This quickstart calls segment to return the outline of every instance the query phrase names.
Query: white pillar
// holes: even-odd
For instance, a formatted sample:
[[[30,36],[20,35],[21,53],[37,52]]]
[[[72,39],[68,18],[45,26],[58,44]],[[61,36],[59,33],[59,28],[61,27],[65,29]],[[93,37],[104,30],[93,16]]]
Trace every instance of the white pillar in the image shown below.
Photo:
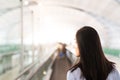
[[[32,19],[31,17],[32,25],[32,61],[34,64],[34,58],[35,60],[34,56],[35,58],[34,53],[34,12],[35,11],[31,10],[31,15]]]
[[[20,61],[20,67],[22,71],[24,67],[23,66],[24,53],[24,49],[23,40],[23,0],[20,0],[21,6],[21,35],[20,33],[21,39],[21,48]]]

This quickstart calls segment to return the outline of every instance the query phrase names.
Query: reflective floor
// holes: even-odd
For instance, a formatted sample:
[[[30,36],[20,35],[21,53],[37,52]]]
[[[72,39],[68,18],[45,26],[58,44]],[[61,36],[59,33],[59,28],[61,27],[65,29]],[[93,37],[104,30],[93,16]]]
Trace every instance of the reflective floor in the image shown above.
[[[12,69],[1,75],[0,76],[0,80],[14,80],[16,77],[17,75],[18,77],[19,69],[21,67],[16,67]]]
[[[53,70],[52,75],[50,80],[66,80],[66,76],[68,75],[66,75],[68,70],[69,70],[72,65],[70,61],[67,57],[63,57],[61,58],[58,56],[53,64],[52,68]]]

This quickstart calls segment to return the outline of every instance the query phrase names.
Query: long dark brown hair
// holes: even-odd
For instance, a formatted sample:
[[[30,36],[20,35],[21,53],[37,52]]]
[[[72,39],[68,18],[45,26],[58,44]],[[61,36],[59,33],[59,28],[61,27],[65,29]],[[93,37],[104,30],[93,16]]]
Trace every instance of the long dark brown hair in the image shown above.
[[[76,34],[76,38],[78,47],[80,54],[80,59],[79,63],[75,65],[72,69],[73,72],[76,68],[80,67],[79,68],[81,69],[83,77],[87,80],[106,80],[109,73],[113,70],[114,66],[114,63],[107,60],[103,52],[101,45],[100,39],[98,34],[96,30],[93,28],[89,26],[84,26],[84,27],[78,30]]]

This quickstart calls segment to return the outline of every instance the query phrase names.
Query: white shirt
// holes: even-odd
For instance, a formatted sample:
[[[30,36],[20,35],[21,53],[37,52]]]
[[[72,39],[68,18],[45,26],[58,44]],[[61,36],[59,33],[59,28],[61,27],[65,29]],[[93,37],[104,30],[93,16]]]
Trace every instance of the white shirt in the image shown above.
[[[67,73],[67,80],[87,80],[83,77],[81,77],[81,70],[82,69],[79,68],[75,69],[72,73],[70,69]],[[120,80],[120,76],[119,72],[115,69],[111,71],[111,74],[110,72],[106,80]]]

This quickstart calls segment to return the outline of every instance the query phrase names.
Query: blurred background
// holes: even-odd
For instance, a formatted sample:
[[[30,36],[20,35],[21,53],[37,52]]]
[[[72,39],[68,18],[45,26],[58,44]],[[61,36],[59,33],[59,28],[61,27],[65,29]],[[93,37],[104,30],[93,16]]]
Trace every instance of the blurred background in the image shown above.
[[[69,57],[73,63],[77,58],[74,56],[75,50],[74,52],[75,35],[76,31],[83,26],[87,25],[92,26],[98,31],[102,44],[102,45],[104,52],[108,59],[115,62],[118,70],[120,71],[120,14],[119,16],[120,10],[120,0],[0,0],[0,80],[49,80],[53,70],[51,67],[55,59],[54,53],[57,47],[57,43],[60,42],[67,44],[67,49],[71,50],[71,54],[69,54]]]

